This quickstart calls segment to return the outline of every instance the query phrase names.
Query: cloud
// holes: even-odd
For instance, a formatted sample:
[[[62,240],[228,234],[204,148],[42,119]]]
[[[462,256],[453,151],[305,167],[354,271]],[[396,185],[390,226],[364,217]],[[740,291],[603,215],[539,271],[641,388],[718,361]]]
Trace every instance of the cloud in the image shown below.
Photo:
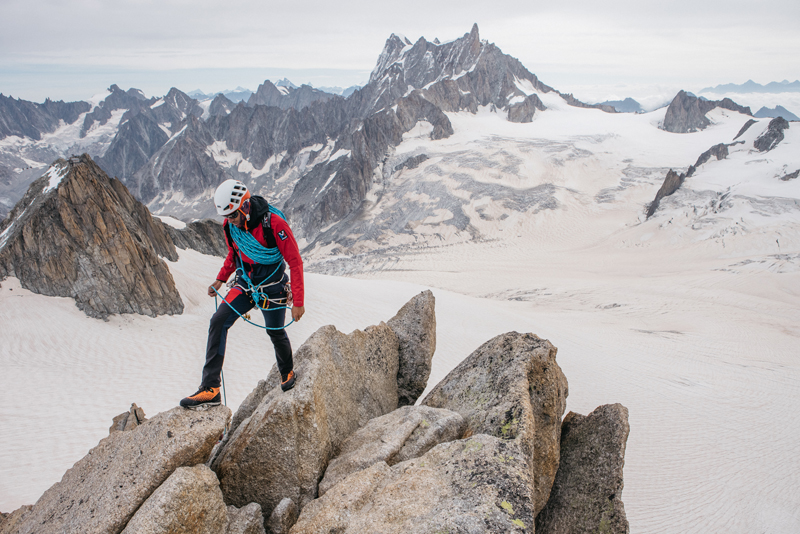
[[[500,3],[456,0],[413,0],[387,5],[364,0],[285,2],[254,0],[83,0],[4,0],[0,5],[0,67],[4,73],[39,66],[68,66],[78,70],[176,71],[183,69],[322,69],[355,72],[371,71],[388,35],[401,32],[413,41],[421,36],[446,40],[462,36],[477,21],[481,35],[521,61],[544,80],[580,75],[582,80],[630,79],[635,81],[660,79],[681,84],[709,85],[752,78],[766,82],[776,79],[800,78],[800,40],[794,27],[800,18],[800,1],[774,0],[755,9],[752,3],[741,0],[687,1],[578,0],[566,3],[513,0]]]

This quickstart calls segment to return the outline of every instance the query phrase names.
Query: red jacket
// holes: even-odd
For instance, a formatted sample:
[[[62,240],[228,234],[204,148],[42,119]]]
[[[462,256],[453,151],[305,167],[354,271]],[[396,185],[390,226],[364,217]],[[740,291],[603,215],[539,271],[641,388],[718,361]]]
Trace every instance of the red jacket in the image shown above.
[[[294,306],[300,307],[304,305],[304,292],[303,269],[302,261],[297,243],[287,222],[277,215],[270,212],[264,214],[257,208],[262,208],[258,199],[266,203],[261,197],[253,196],[251,200],[251,220],[246,223],[247,231],[253,235],[259,243],[268,248],[277,246],[290,269],[291,284]],[[225,283],[236,270],[238,257],[242,258],[244,270],[255,284],[280,280],[283,276],[284,271],[283,264],[267,266],[257,263],[238,250],[236,244],[230,236],[229,223],[227,219],[223,222],[223,228],[228,246],[228,254],[216,279]],[[262,223],[265,216],[269,216],[269,225],[272,236]]]

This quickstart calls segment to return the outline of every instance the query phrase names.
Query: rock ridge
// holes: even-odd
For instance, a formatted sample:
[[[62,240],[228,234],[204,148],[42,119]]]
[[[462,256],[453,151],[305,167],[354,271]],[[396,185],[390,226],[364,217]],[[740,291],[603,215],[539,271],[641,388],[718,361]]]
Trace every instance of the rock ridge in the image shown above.
[[[137,201],[119,181],[109,178],[89,156],[85,154],[69,161],[57,160],[43,176],[34,182],[0,228],[0,280],[10,275],[19,278],[23,287],[39,294],[74,298],[79,309],[93,317],[104,318],[111,314],[124,313],[137,313],[151,316],[183,313],[183,304],[167,266],[161,256],[175,262],[178,257],[172,241],[162,225],[155,223],[147,209]]]

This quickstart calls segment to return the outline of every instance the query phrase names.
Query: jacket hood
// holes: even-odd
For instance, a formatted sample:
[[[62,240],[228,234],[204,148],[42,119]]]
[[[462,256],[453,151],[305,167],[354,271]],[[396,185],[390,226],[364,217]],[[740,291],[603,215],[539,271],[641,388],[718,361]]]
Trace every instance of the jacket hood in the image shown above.
[[[251,196],[250,201],[250,219],[246,224],[247,228],[251,229],[260,224],[263,219],[269,212],[269,204],[262,196]]]

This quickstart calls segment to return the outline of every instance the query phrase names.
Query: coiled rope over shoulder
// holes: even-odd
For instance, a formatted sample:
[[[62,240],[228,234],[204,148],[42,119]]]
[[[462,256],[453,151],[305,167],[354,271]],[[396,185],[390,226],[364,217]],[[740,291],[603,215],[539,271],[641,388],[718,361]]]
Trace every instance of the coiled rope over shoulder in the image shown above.
[[[250,233],[241,229],[235,225],[229,223],[230,234],[239,251],[239,266],[237,272],[240,281],[244,283],[243,289],[250,294],[256,308],[260,310],[271,310],[290,309],[287,305],[271,307],[268,305],[275,301],[269,298],[266,292],[261,291],[264,284],[256,286],[244,271],[242,267],[243,261],[241,257],[242,252],[251,259],[263,265],[278,264],[276,268],[265,280],[269,280],[280,268],[283,263],[283,256],[277,247],[269,248],[264,246]],[[269,327],[256,324],[233,308],[215,288],[215,292],[240,318],[253,325],[266,330],[281,330],[292,324],[294,319],[282,327]],[[278,209],[270,205],[268,210],[285,220],[285,215]],[[262,307],[260,303],[267,303],[267,307]]]

